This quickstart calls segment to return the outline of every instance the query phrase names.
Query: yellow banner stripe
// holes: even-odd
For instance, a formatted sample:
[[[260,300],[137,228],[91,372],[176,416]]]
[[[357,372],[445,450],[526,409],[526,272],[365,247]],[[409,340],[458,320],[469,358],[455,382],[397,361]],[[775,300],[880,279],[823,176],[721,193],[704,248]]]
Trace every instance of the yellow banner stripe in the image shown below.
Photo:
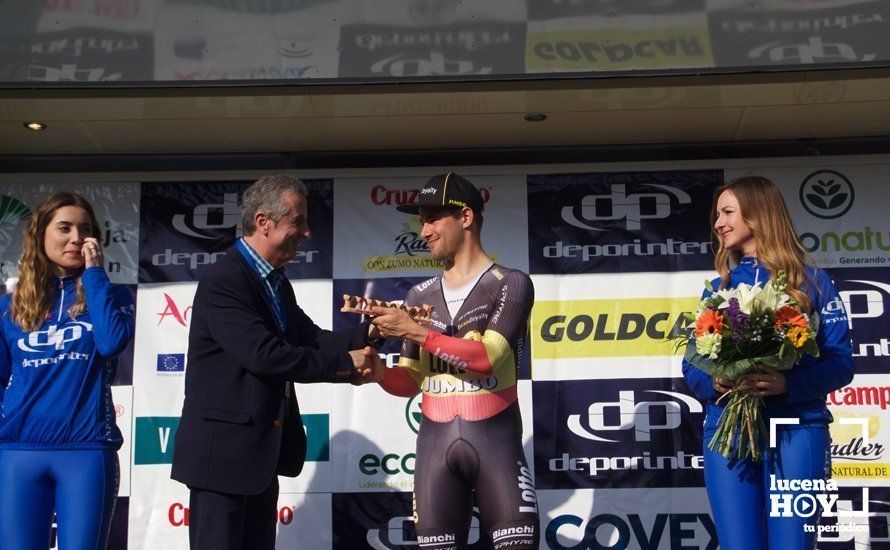
[[[436,260],[428,256],[378,256],[365,258],[362,269],[366,272],[382,272],[406,270],[440,270],[444,268],[444,262],[440,260]],[[498,262],[498,255],[490,253],[489,257],[496,263]]]
[[[531,32],[527,35],[526,55],[527,71],[574,70],[612,70],[693,66],[699,67],[713,65],[713,54],[711,48],[709,32],[705,26],[698,27],[636,30],[616,30],[606,29],[571,31]]]
[[[832,466],[832,477],[836,479],[856,479],[860,478],[867,479],[886,479],[890,478],[890,463],[871,463],[867,464],[857,463],[834,463]]]
[[[561,301],[539,301],[535,303],[532,314],[533,359],[546,359],[625,356],[668,356],[672,354],[672,342],[666,340],[673,332],[687,324],[680,314],[695,310],[700,299],[693,297],[680,298],[655,298]]]

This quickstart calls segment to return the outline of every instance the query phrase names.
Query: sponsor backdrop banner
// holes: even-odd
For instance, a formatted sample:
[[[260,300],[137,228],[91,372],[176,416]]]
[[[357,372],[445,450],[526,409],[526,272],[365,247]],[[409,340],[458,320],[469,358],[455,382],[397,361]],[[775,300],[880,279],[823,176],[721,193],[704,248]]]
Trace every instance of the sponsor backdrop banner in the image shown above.
[[[148,82],[236,80],[285,82],[309,79],[382,80],[442,77],[478,79],[552,72],[572,72],[579,75],[624,71],[733,70],[881,63],[890,59],[890,46],[885,39],[890,27],[890,8],[884,0],[507,0],[43,0],[0,3],[0,80],[7,82],[115,82],[139,85]],[[339,112],[342,106],[316,97],[300,102],[258,98],[248,106],[233,103],[227,108],[247,110],[261,117],[273,115],[316,116],[318,110]],[[800,86],[795,95],[824,100],[845,94],[843,82]],[[207,107],[217,112],[223,99],[209,98],[180,113],[187,118]]]
[[[669,490],[641,488],[615,489],[541,490],[537,493],[541,510],[542,547],[554,549],[579,548],[669,548],[674,549],[693,548],[715,550],[718,544],[716,530],[704,488],[676,488]]]
[[[535,211],[529,215],[529,263],[532,273],[566,274],[596,272],[673,271],[708,269],[713,266],[708,221],[712,191],[722,179],[722,172],[712,171],[628,172],[530,176],[528,180],[528,203],[535,205]]]
[[[866,511],[859,517],[823,518],[823,525],[846,528],[820,535],[819,549],[877,546],[888,541],[890,466],[887,408],[890,404],[890,232],[885,215],[890,164],[826,164],[820,161],[792,161],[786,166],[723,169],[720,165],[643,172],[631,165],[610,172],[542,173],[465,174],[481,189],[486,204],[483,243],[492,260],[531,273],[537,296],[530,323],[532,349],[517,381],[526,456],[536,480],[543,548],[717,548],[718,541],[704,486],[700,440],[704,409],[681,379],[680,360],[666,340],[682,326],[681,314],[694,309],[706,278],[714,278],[709,213],[714,188],[730,178],[753,173],[773,178],[781,188],[798,232],[817,265],[827,268],[842,296],[827,308],[847,308],[857,373],[853,383],[826,396],[833,415],[831,457],[839,511]],[[40,198],[51,190],[70,189],[87,195],[97,209],[111,280],[128,285],[137,298],[136,338],[121,358],[113,395],[125,443],[120,452],[121,484],[110,549],[188,548],[188,489],[170,478],[173,444],[181,412],[193,298],[201,273],[243,233],[240,209],[246,180],[215,181],[100,184],[0,184],[0,291],[13,289],[24,224]],[[298,479],[282,478],[277,518],[279,548],[417,548],[411,500],[421,399],[392,397],[375,386],[311,384],[296,386],[308,441],[307,464]],[[287,269],[299,304],[322,328],[341,329],[362,321],[360,316],[341,312],[343,293],[400,302],[412,286],[426,282],[443,270],[424,242],[418,217],[396,212],[395,206],[413,202],[433,170],[418,170],[408,175],[308,180],[311,237]],[[388,69],[423,71],[422,56],[453,70],[467,70],[477,57],[460,42],[472,38],[476,48],[522,48],[525,38],[506,13],[467,24],[463,38],[450,38],[419,5],[406,12],[400,28],[346,26],[339,36],[314,36],[311,29],[283,29],[274,18],[298,15],[283,3],[270,13],[255,13],[257,22],[276,27],[282,57],[322,62],[332,40],[340,40],[341,50],[365,54],[341,57],[363,75],[384,58]],[[213,48],[227,48],[220,34],[207,35],[206,59],[188,58],[201,49],[192,44],[174,44],[172,70],[218,70]],[[535,18],[561,25],[560,2],[530,2]],[[411,39],[419,49],[412,59],[394,58],[393,41]],[[475,512],[470,538],[472,549],[490,546]],[[113,32],[137,32],[147,12],[131,7],[132,25],[121,23]],[[221,9],[182,1],[163,6],[169,13]],[[398,364],[400,344],[391,341],[379,351],[387,366]],[[610,17],[604,2],[586,1],[590,17]],[[666,16],[681,8],[663,2]],[[85,15],[70,16],[72,28]]]
[[[752,3],[740,0],[717,0],[709,14],[710,32],[714,39],[714,56],[718,66],[732,66],[809,65],[817,63],[833,63],[871,61],[887,54],[887,42],[873,39],[890,31],[890,9],[885,2],[867,0],[832,2],[763,2],[752,9]]]
[[[105,267],[113,283],[136,284],[139,235],[139,185],[130,183],[108,184],[79,183],[62,185],[46,184],[0,183],[0,280],[17,279],[17,264],[22,251],[22,236],[32,213],[46,195],[59,191],[74,192],[87,198],[93,207],[101,232],[99,238],[104,249]]]
[[[139,267],[139,281],[145,283],[172,281],[197,281],[204,267],[214,262],[243,234],[241,214],[241,195],[251,182],[210,182],[198,185],[190,183],[171,184],[165,183],[147,183],[142,185],[140,216],[142,227]],[[297,257],[285,267],[288,278],[327,278],[331,276],[332,196],[330,180],[308,180],[306,184],[309,192],[309,220],[312,236],[298,253]]]
[[[692,396],[681,379],[618,379],[535,383],[533,394],[535,417],[535,469],[538,489],[649,487],[695,487],[703,484],[703,465],[701,453],[701,427],[704,417],[702,404]]]
[[[415,26],[353,24],[343,26],[340,35],[340,74],[352,77],[409,77],[519,74],[524,72],[523,64],[526,24],[501,21],[461,22],[455,25],[436,22]]]
[[[710,67],[714,65],[705,11],[675,15],[628,15],[619,17],[597,16],[575,16],[562,19],[549,19],[541,21],[529,21],[525,56],[527,73],[669,69],[685,67]]]
[[[890,176],[886,165],[816,165],[807,167],[783,167],[760,169],[756,167],[725,171],[727,179],[749,174],[763,175],[775,181],[780,187],[799,236],[817,264],[826,267],[863,267],[870,266],[887,267],[890,263],[890,222],[886,214],[886,187]]]
[[[890,372],[890,338],[885,311],[890,312],[890,285],[884,268],[851,268],[847,269],[831,268],[830,272],[846,308],[852,336],[854,363],[858,374],[885,373]]]
[[[156,58],[156,76],[157,80],[184,81],[228,80],[330,78],[337,77],[339,26],[343,18],[339,12],[347,4],[327,3],[314,9],[306,6],[312,2],[294,2],[292,9],[287,9],[288,2],[263,3],[269,8],[232,17],[232,3],[165,2],[158,14]],[[263,107],[276,108],[264,103]]]
[[[532,342],[532,376],[534,380],[579,380],[616,377],[616,368],[622,368],[622,377],[681,377],[680,356],[674,353],[670,342],[666,340],[682,326],[682,312],[693,312],[704,287],[704,280],[713,274],[704,271],[677,273],[628,273],[619,277],[614,274],[593,274],[568,276],[532,275],[537,297],[531,320]]]
[[[357,279],[388,277],[416,277],[427,278],[442,272],[442,264],[431,257],[429,249],[422,237],[419,216],[404,214],[396,210],[396,205],[414,203],[429,176],[412,178],[336,179],[334,186],[335,209],[334,216],[334,278]],[[526,242],[528,233],[524,175],[475,177],[484,201],[484,243],[486,251],[495,262],[528,272],[528,258]]]

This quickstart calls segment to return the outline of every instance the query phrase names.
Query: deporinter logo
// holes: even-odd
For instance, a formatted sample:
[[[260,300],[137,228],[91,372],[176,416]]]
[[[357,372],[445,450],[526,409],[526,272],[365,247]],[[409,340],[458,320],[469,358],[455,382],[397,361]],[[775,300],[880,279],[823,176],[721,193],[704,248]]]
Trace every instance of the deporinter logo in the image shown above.
[[[658,231],[652,231],[652,227],[664,226],[679,217],[699,209],[689,192],[677,187],[652,183],[629,184],[609,184],[604,193],[586,195],[567,202],[561,201],[560,215],[564,223],[585,231],[573,238],[565,232],[559,233],[560,240],[543,243],[539,250],[544,259],[566,259],[588,263],[599,263],[603,258],[616,257],[664,259],[669,256],[687,257],[694,259],[709,255],[711,246],[710,240],[695,240],[697,236],[673,236],[669,238],[653,240]],[[675,230],[684,229],[678,225]]]
[[[289,33],[285,34],[280,34],[276,36],[276,52],[285,57],[297,59],[308,57],[314,53],[312,47],[317,38],[317,34],[306,34]]]
[[[77,361],[89,361],[91,354],[72,351],[69,351],[56,356],[44,358],[25,360],[22,361],[22,367],[25,368],[32,367],[36,368],[53,364],[56,364],[66,360]]]
[[[75,321],[60,328],[58,325],[50,325],[46,331],[37,331],[31,332],[25,337],[18,340],[18,346],[20,350],[33,353],[45,352],[49,347],[56,351],[61,351],[70,343],[75,342],[81,339],[85,333],[93,331],[93,325],[86,322]]]
[[[758,46],[748,51],[747,56],[751,59],[763,58],[772,64],[781,65],[850,62],[875,60],[875,54],[870,52],[859,55],[851,44],[840,42],[824,42],[821,36],[809,36],[805,43],[802,38],[793,37],[785,40],[771,41],[766,44]],[[783,31],[787,28],[782,24]],[[813,31],[808,31],[806,36]]]
[[[565,222],[582,229],[598,231],[614,230],[615,224],[599,224],[594,222],[622,222],[628,231],[641,231],[641,221],[647,219],[663,219],[671,216],[671,196],[681,205],[692,203],[690,195],[684,191],[670,186],[655,184],[645,184],[644,186],[663,191],[662,193],[635,193],[627,194],[625,184],[613,184],[611,188],[611,193],[607,195],[587,195],[581,200],[580,211],[581,220],[576,216],[574,205],[562,207],[562,217]]]
[[[384,58],[372,64],[369,71],[374,74],[381,74],[398,77],[448,75],[489,74],[493,73],[493,66],[477,65],[478,61],[463,59],[459,57],[446,57],[442,51],[432,51],[414,56],[409,53],[398,53]]]
[[[224,193],[222,203],[216,204],[202,204],[194,207],[190,224],[186,219],[186,215],[182,214],[173,215],[172,224],[175,229],[189,236],[202,239],[215,239],[219,236],[214,234],[208,235],[203,231],[208,230],[213,231],[223,229],[236,228],[236,236],[241,236],[241,209],[239,205],[239,198],[237,193]]]
[[[648,401],[637,401],[634,390],[623,390],[618,392],[618,400],[610,402],[594,402],[589,405],[586,416],[589,428],[582,423],[583,416],[579,414],[569,414],[566,424],[572,433],[585,439],[601,442],[617,443],[620,439],[609,439],[594,432],[619,432],[633,430],[635,442],[651,442],[653,433],[657,430],[671,430],[679,428],[683,419],[683,404],[692,413],[699,413],[703,411],[701,404],[690,396],[677,392],[658,390],[643,390],[648,393],[671,398],[670,400]]]
[[[534,337],[533,354],[536,359],[548,359],[623,356],[645,356],[672,355],[673,351],[667,339],[679,334],[686,324],[683,313],[694,311],[698,298],[639,298],[618,300],[539,301],[535,303],[532,314],[532,325]]]
[[[887,299],[890,294],[890,285],[881,282],[858,279],[851,279],[844,282],[847,288],[851,282],[865,288],[846,289],[838,292],[846,308],[832,302],[823,308],[821,322],[825,325],[840,319],[848,322],[853,334],[853,357],[890,357],[890,340],[882,337],[884,333],[882,320],[885,315]],[[880,331],[875,331],[875,327],[880,327]],[[826,311],[831,305],[834,309]],[[875,321],[864,321],[868,319],[875,319]]]
[[[648,470],[652,471],[703,470],[703,456],[679,450],[673,455],[653,455],[648,450],[637,456],[608,456],[574,457],[565,451],[560,457],[552,458],[547,462],[551,472],[582,472],[591,477],[608,476],[612,472]]]

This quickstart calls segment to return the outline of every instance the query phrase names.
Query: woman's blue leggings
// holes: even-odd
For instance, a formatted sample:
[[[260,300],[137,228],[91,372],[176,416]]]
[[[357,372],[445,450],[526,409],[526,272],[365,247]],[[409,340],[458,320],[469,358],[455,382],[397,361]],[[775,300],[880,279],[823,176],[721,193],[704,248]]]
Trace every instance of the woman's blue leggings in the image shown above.
[[[49,546],[53,510],[56,509],[58,528],[58,547],[65,550],[103,550],[106,545],[119,484],[119,464],[116,450],[35,450],[1,449],[0,454],[0,545],[5,550],[46,550]]]
[[[808,550],[815,547],[817,533],[806,531],[804,525],[818,525],[821,510],[817,502],[814,514],[808,518],[799,516],[791,510],[791,517],[770,517],[771,508],[780,513],[784,510],[773,506],[770,495],[799,494],[806,493],[815,496],[817,491],[772,491],[771,476],[775,477],[777,490],[783,480],[825,480],[830,476],[830,438],[827,425],[778,427],[776,449],[767,448],[762,463],[746,460],[730,460],[707,448],[715,430],[705,430],[704,445],[704,461],[705,483],[722,550]]]

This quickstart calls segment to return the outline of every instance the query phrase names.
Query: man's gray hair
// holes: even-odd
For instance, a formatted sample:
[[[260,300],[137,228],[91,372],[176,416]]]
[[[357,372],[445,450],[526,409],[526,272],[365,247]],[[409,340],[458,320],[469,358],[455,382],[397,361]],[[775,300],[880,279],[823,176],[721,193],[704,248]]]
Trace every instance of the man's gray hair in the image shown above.
[[[242,227],[244,236],[252,236],[256,229],[254,218],[257,212],[263,212],[273,221],[277,223],[288,211],[288,206],[282,202],[282,193],[289,192],[297,193],[307,198],[307,187],[300,179],[287,175],[281,174],[262,177],[245,190],[242,199]]]

